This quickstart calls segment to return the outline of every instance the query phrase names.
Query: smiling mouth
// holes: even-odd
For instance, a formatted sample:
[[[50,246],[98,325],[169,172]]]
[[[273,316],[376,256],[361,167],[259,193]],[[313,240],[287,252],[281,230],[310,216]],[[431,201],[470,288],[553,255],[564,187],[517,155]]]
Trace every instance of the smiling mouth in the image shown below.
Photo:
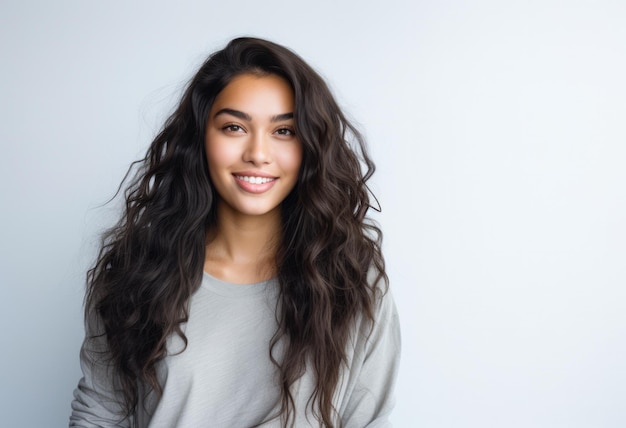
[[[251,176],[247,176],[235,175],[236,178],[242,181],[253,184],[263,184],[271,182],[277,179],[275,178],[269,177]]]

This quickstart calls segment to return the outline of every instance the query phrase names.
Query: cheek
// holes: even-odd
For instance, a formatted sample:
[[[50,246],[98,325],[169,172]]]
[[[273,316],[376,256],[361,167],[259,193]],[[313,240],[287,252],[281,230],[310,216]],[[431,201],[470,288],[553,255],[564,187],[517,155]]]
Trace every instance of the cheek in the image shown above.
[[[297,175],[299,171],[302,161],[302,147],[298,144],[291,147],[287,150],[282,150],[279,154],[280,158],[280,162],[284,170]]]
[[[212,174],[217,173],[216,169],[223,167],[229,166],[232,162],[235,155],[231,147],[222,143],[218,140],[213,140],[206,143],[205,148],[208,166]]]

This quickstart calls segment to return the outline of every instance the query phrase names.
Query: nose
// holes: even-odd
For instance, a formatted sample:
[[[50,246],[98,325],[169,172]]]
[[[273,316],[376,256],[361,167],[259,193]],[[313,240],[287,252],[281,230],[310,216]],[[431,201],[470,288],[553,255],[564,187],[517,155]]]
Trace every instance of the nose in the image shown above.
[[[261,133],[252,133],[249,139],[243,154],[243,161],[258,165],[266,164],[271,162],[271,142],[269,141],[269,137]]]

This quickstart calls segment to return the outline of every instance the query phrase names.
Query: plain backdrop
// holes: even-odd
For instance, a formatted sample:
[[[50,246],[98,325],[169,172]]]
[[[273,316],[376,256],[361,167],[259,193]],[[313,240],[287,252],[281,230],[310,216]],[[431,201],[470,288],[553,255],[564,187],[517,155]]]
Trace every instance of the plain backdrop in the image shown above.
[[[82,308],[85,272],[93,262],[100,232],[116,218],[117,204],[102,205],[113,195],[130,162],[141,156],[204,57],[235,36],[250,35],[268,38],[294,49],[326,77],[343,108],[365,133],[378,168],[371,185],[384,210],[375,216],[385,232],[384,249],[402,324],[403,352],[393,424],[398,427],[626,427],[626,2],[534,0],[522,1],[278,1],[1,1],[0,6],[0,286],[0,344],[0,425],[9,427],[66,427],[73,390],[80,376],[78,354],[83,335]]]

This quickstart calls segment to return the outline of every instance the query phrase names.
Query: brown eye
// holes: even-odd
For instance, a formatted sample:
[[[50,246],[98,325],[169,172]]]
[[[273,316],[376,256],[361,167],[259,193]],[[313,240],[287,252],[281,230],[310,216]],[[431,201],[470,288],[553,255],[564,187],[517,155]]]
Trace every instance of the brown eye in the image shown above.
[[[235,133],[244,131],[243,130],[243,128],[241,126],[234,124],[227,124],[221,129],[225,131]]]
[[[281,128],[276,131],[277,134],[287,136],[294,136],[295,134],[295,133],[292,129],[286,128]]]

